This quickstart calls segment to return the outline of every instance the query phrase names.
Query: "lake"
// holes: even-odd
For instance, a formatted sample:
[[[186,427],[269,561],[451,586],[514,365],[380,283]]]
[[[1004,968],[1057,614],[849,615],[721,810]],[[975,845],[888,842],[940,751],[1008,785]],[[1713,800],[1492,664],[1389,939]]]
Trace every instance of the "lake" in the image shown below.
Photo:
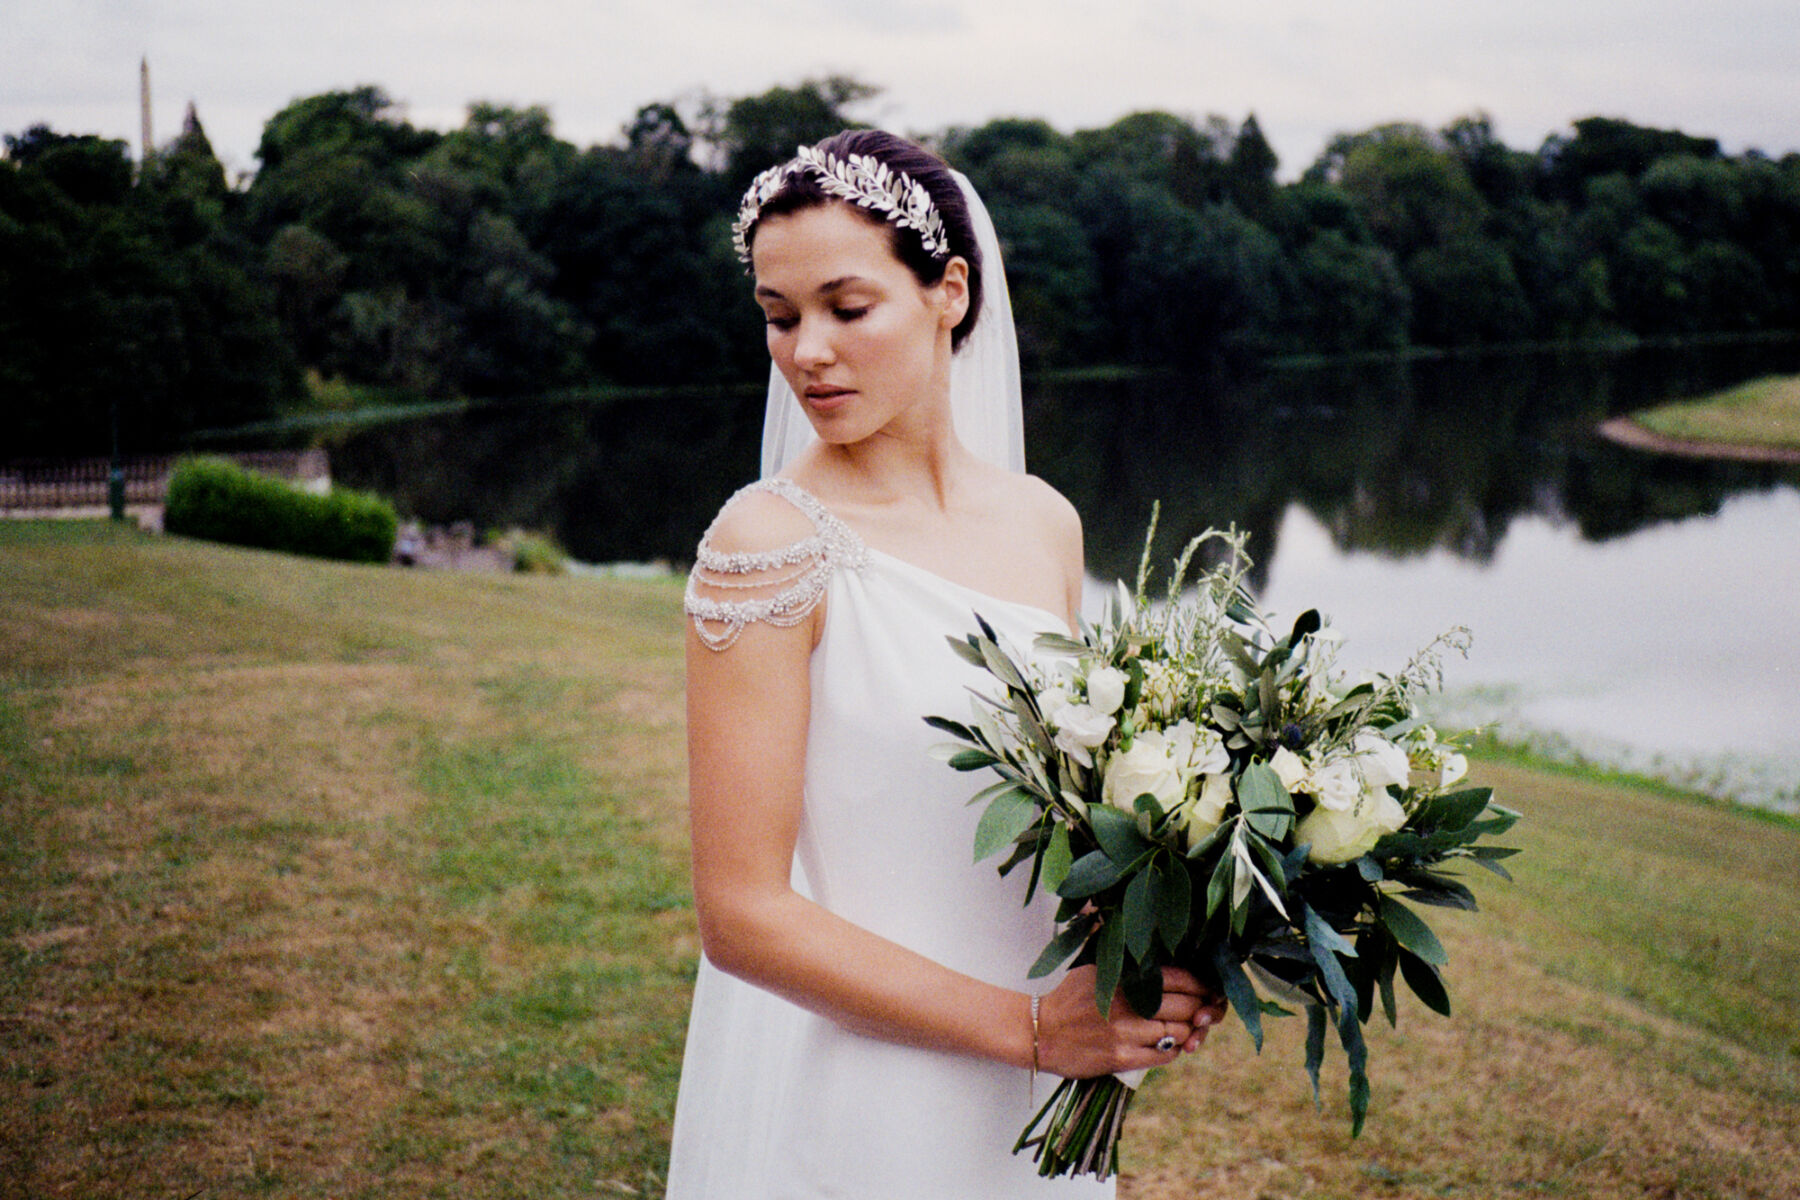
[[[1768,806],[1800,810],[1800,468],[1690,460],[1625,449],[1596,438],[1592,428],[1605,417],[1771,373],[1800,373],[1800,344],[1780,342],[1606,352],[1549,351],[1178,376],[1027,381],[1028,462],[1080,509],[1095,579],[1132,575],[1152,502],[1162,502],[1161,558],[1210,525],[1247,529],[1264,604],[1286,614],[1319,606],[1346,636],[1345,665],[1396,670],[1414,650],[1451,625],[1468,625],[1476,637],[1469,661],[1451,663],[1446,704],[1455,719],[1498,722],[1500,734],[1552,752],[1627,766]],[[551,529],[579,560],[685,560],[719,502],[755,472],[761,396],[740,390],[484,410],[361,431],[332,445],[333,475],[348,485],[375,488],[425,520]]]

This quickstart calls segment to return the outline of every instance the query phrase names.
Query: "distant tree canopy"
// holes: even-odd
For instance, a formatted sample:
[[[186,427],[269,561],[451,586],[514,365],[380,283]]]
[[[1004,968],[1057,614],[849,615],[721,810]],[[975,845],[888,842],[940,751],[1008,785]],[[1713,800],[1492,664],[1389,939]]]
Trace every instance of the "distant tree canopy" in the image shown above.
[[[254,179],[230,185],[196,117],[146,165],[134,169],[123,143],[35,128],[7,137],[0,165],[0,454],[102,450],[113,405],[133,446],[178,444],[188,432],[289,412],[307,402],[302,372],[426,396],[520,397],[584,385],[704,383],[758,378],[765,369],[758,319],[727,233],[739,191],[756,171],[856,120],[877,89],[839,76],[738,98],[646,103],[613,144],[579,148],[556,137],[548,111],[476,102],[459,130],[416,129],[377,86],[300,98],[267,121]],[[1191,365],[1228,355],[1347,352],[1577,338],[1800,330],[1800,156],[1724,155],[1717,141],[1591,116],[1532,152],[1507,148],[1479,113],[1438,130],[1402,123],[1336,136],[1296,183],[1279,183],[1277,158],[1257,122],[1145,112],[1069,135],[1031,118],[948,129],[928,139],[983,192],[1003,240],[1028,367],[1114,362]]]

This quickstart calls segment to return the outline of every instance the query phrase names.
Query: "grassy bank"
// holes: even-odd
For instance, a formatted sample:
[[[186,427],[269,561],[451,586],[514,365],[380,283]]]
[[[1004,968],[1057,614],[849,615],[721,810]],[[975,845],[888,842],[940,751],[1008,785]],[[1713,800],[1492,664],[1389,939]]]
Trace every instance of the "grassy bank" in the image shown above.
[[[684,861],[678,586],[671,582],[404,573],[145,537],[102,525],[7,523],[0,543],[0,1196],[659,1196],[695,943]],[[1299,1068],[1299,1030],[1279,1027],[1261,1059],[1228,1027],[1199,1059],[1153,1080],[1135,1113],[1123,1197],[1793,1196],[1800,1184],[1800,830],[1662,790],[1490,760],[1478,770],[1525,813],[1518,886],[1476,881],[1487,915],[1445,920],[1456,1020],[1405,1007],[1400,1030],[1375,1032],[1371,1128],[1357,1143],[1346,1138],[1340,1077],[1328,1078],[1325,1115],[1315,1114]]]
[[[1762,378],[1701,399],[1669,404],[1632,414],[1633,422],[1657,435],[1675,440],[1800,450],[1800,376]]]

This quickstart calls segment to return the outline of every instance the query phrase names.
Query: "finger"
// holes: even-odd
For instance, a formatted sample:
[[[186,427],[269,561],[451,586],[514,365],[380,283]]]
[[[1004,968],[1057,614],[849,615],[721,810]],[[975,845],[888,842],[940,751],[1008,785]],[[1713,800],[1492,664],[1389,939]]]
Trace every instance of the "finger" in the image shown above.
[[[1191,994],[1179,992],[1165,992],[1156,1014],[1157,1019],[1192,1024],[1198,1013],[1203,1011],[1204,1007],[1199,998]]]
[[[1199,997],[1204,995],[1210,990],[1193,974],[1181,968],[1165,966],[1162,970],[1164,994],[1175,992]]]

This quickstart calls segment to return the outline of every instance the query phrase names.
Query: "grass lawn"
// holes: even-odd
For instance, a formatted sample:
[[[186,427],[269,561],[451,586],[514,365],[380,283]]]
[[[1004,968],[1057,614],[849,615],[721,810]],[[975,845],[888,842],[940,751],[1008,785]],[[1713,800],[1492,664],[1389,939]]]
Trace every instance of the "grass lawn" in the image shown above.
[[[1633,422],[1659,435],[1682,440],[1800,449],[1800,376],[1762,378],[1703,399],[1668,404],[1632,414]]]
[[[679,587],[676,583],[428,574],[315,562],[85,524],[0,522],[0,1197],[587,1197],[660,1195],[696,943],[685,862]],[[1488,759],[1476,772],[1523,812],[1516,887],[1477,877],[1485,914],[1440,916],[1457,1016],[1449,1022],[1403,1000],[1400,1028],[1371,1033],[1374,1100],[1367,1132],[1348,1139],[1341,1069],[1328,1059],[1324,1113],[1315,1113],[1300,1066],[1301,1030],[1278,1022],[1260,1059],[1231,1025],[1198,1058],[1153,1079],[1133,1113],[1122,1197],[1794,1197],[1800,1183],[1800,827],[1653,788]]]

